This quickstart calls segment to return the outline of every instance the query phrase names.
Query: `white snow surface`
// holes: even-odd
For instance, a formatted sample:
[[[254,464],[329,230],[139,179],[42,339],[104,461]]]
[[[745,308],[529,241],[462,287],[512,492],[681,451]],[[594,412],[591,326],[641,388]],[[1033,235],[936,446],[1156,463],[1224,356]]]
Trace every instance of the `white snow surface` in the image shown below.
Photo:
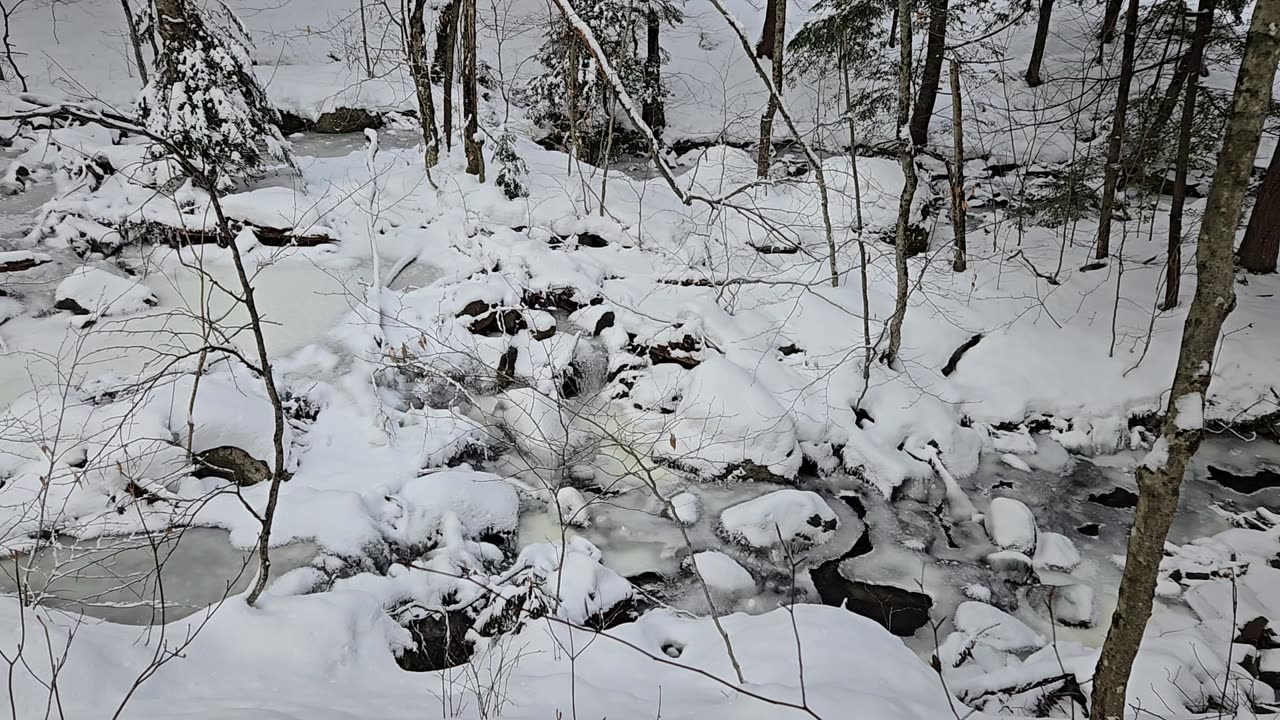
[[[56,287],[55,299],[72,301],[93,316],[125,315],[142,311],[158,302],[151,290],[139,279],[122,277],[101,268],[90,266],[83,266],[70,274]]]

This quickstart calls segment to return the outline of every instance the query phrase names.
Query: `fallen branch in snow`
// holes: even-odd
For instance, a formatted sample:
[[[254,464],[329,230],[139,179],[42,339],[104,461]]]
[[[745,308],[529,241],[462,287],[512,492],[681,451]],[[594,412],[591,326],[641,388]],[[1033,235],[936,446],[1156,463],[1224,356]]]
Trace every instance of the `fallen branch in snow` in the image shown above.
[[[974,335],[963,343],[953,352],[945,366],[942,368],[941,372],[944,377],[948,377],[956,371],[958,363],[966,353],[980,342],[985,335],[981,332]]]

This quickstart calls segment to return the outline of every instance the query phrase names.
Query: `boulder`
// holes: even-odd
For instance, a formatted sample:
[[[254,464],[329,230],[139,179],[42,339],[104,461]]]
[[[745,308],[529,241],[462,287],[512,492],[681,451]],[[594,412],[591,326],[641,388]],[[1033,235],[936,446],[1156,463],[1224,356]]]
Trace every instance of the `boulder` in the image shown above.
[[[402,651],[396,659],[402,669],[412,672],[434,672],[468,663],[474,651],[474,645],[465,638],[472,624],[471,619],[461,611],[436,611],[414,606],[401,621],[402,626],[408,629],[413,640],[413,646]]]
[[[194,457],[195,467],[193,474],[197,477],[217,477],[243,487],[251,486],[271,478],[271,470],[267,463],[252,456],[243,449],[233,446],[219,446],[196,453]]]
[[[766,549],[785,544],[794,549],[803,549],[823,543],[831,537],[838,525],[838,518],[822,497],[810,491],[783,489],[730,507],[723,511],[720,518],[722,531],[729,539],[751,548]]]
[[[985,525],[992,542],[1003,550],[1009,550],[1030,554],[1035,551],[1037,536],[1036,520],[1030,509],[1022,502],[1011,498],[999,497],[993,499],[985,516]]]

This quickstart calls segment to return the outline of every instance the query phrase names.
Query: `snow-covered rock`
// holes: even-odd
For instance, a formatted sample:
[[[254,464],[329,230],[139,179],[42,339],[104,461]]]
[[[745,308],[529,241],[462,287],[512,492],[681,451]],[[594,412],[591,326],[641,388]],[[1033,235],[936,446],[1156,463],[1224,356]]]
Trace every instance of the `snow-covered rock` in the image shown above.
[[[691,556],[691,561],[701,579],[707,586],[713,597],[719,599],[731,599],[748,595],[755,592],[756,584],[750,573],[731,557],[719,551],[702,551]]]
[[[559,489],[556,493],[556,500],[561,520],[566,526],[585,527],[590,524],[590,516],[587,501],[582,492],[575,488],[567,486]]]
[[[1083,584],[1069,584],[1057,586],[1039,586],[1028,591],[1027,601],[1039,614],[1051,616],[1053,621],[1059,624],[1071,627],[1092,627],[1097,619],[1097,613],[1094,590],[1090,586]]]
[[[665,432],[659,432],[653,447],[655,454],[671,459],[706,476],[719,476],[735,471],[751,474],[758,469],[778,478],[788,479],[795,476],[800,466],[802,455],[792,418],[770,391],[745,369],[722,357],[707,360],[683,375],[679,389],[680,400],[672,417],[663,417]]]
[[[446,513],[456,513],[464,536],[474,539],[486,533],[511,533],[517,529],[519,502],[515,489],[498,475],[464,469],[451,469],[411,479],[397,493],[388,496],[384,519],[389,527],[389,534],[405,545],[413,546],[429,543],[437,537]]]
[[[1061,534],[1049,532],[1038,533],[1036,548],[1033,558],[1033,562],[1036,568],[1069,572],[1079,565],[1081,558],[1080,553],[1071,539]]]
[[[683,525],[691,525],[697,522],[701,515],[701,502],[695,494],[686,491],[677,494],[669,500],[675,514],[675,519]]]
[[[1000,497],[993,499],[985,516],[986,529],[993,543],[1004,550],[1013,550],[1027,554],[1034,552],[1036,545],[1037,532],[1035,516],[1022,501],[1010,498]]]
[[[136,313],[158,304],[157,298],[146,285],[137,279],[122,277],[102,269],[90,266],[82,266],[61,281],[55,291],[55,308],[70,311],[78,315],[115,316]]]
[[[1028,463],[1012,453],[1005,453],[1000,456],[1001,461],[1008,466],[1022,472],[1031,472],[1031,468]]]
[[[720,518],[723,531],[730,539],[755,548],[769,548],[782,544],[803,548],[820,544],[830,538],[838,524],[837,516],[822,498],[814,492],[791,489],[782,489],[723,510]]]
[[[991,605],[981,602],[967,601],[961,603],[956,610],[953,621],[956,629],[975,641],[1001,651],[1017,651],[1042,647],[1047,641],[1022,621]]]

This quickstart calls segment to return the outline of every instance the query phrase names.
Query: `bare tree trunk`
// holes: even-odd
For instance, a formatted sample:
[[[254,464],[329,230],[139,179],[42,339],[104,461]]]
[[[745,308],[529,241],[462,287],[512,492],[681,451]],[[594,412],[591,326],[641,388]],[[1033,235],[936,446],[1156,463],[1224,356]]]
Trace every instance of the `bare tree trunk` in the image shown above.
[[[572,171],[572,160],[576,157],[581,158],[581,147],[578,120],[580,104],[579,75],[581,69],[580,44],[576,37],[570,41],[566,69],[566,116],[569,122],[568,141],[569,148],[566,171],[569,175]]]
[[[646,15],[646,56],[644,68],[647,94],[642,113],[645,122],[652,128],[656,135],[660,136],[665,125],[665,107],[662,95],[662,84],[661,73],[662,63],[660,41],[660,17],[652,5],[655,0],[650,0],[650,5]]]
[[[1280,251],[1280,147],[1274,152],[1251,215],[1239,252],[1239,261],[1242,268],[1253,273],[1273,273],[1277,271],[1277,256]]]
[[[463,103],[466,120],[463,142],[467,161],[467,173],[476,176],[482,184],[485,180],[485,172],[481,138],[479,136],[478,111],[476,27],[476,0],[462,0],[463,64]]]
[[[967,248],[967,205],[965,197],[964,151],[962,105],[959,69],[959,62],[953,58],[950,63],[950,78],[952,110],[952,128],[954,153],[951,176],[951,214],[955,246],[954,250],[953,271],[964,272],[967,268],[966,254]]]
[[[771,94],[765,111],[761,119],[757,165],[757,176],[764,179],[768,176],[771,160],[773,121],[778,108],[778,97],[782,93],[784,85],[784,52],[785,42],[786,0],[770,0],[770,4],[774,10],[773,23],[774,30],[772,36],[774,44],[770,54],[772,69],[772,80],[778,95]]]
[[[438,161],[439,143],[435,122],[434,99],[426,48],[424,14],[426,0],[414,0],[409,20],[408,43],[409,66],[415,85],[424,143],[424,164],[427,169],[434,168]]]
[[[1032,50],[1025,77],[1028,86],[1037,87],[1043,83],[1040,73],[1052,18],[1053,0],[1041,0],[1036,32]]]
[[[845,111],[849,136],[849,150],[854,193],[856,230],[860,259],[860,278],[863,316],[862,325],[864,348],[864,360],[862,372],[865,387],[869,382],[873,351],[870,328],[870,308],[869,295],[868,260],[865,241],[863,236],[864,224],[860,178],[858,171],[855,124],[852,103],[851,86],[847,56],[847,39],[842,38],[839,59],[845,98]]]
[[[141,81],[144,87],[149,83],[147,67],[143,54],[141,39],[129,0],[121,0],[122,9],[125,17],[131,45]]]
[[[1177,305],[1180,291],[1182,228],[1193,126],[1198,95],[1198,84],[1204,49],[1213,23],[1216,0],[1200,0],[1192,43],[1187,55],[1187,75],[1175,162],[1175,176],[1171,204],[1168,235],[1168,250],[1165,293],[1161,309],[1167,311]]]
[[[927,144],[929,125],[932,117],[941,76],[943,55],[945,49],[948,14],[948,0],[930,0],[930,22],[921,79],[911,120],[910,133],[913,142],[918,148]]]
[[[440,78],[442,86],[442,133],[446,148],[451,150],[453,129],[453,90],[455,75],[455,63],[459,4],[463,0],[450,0],[440,11],[437,27],[433,66],[436,76]]]
[[[785,9],[779,10],[777,6],[781,4],[785,4],[786,0],[767,0],[761,37],[756,46],[755,52],[757,58],[766,58],[773,59],[775,50],[777,46],[778,26],[777,22],[780,11],[785,18]]]
[[[374,75],[374,70],[369,48],[366,15],[365,0],[360,0],[359,5],[359,14],[361,34],[361,38],[366,74],[371,79]]]
[[[1105,259],[1109,253],[1109,245],[1115,198],[1121,167],[1121,157],[1127,112],[1132,81],[1138,19],[1139,0],[1128,0],[1122,62],[1112,125],[1110,133],[1105,171],[1095,255],[1096,259]]]
[[[901,344],[901,330],[907,308],[908,290],[907,246],[910,227],[910,213],[918,180],[915,169],[913,142],[904,135],[909,118],[911,101],[911,65],[912,59],[911,0],[898,0],[899,65],[898,72],[898,103],[896,132],[899,146],[899,157],[904,176],[904,185],[901,193],[895,232],[895,258],[896,284],[895,307],[890,322],[888,347],[882,359],[889,366],[897,365]]]
[[[1187,463],[1199,447],[1203,433],[1201,417],[1210,380],[1214,351],[1225,319],[1235,305],[1232,250],[1247,185],[1268,107],[1280,51],[1280,0],[1260,0],[1256,3],[1242,58],[1231,109],[1197,244],[1197,287],[1184,326],[1178,362],[1160,438],[1136,473],[1140,493],[1116,606],[1093,680],[1091,720],[1121,719],[1125,716],[1128,678],[1151,612],[1153,595],[1166,537],[1178,504],[1179,489]]]
[[[1100,40],[1103,45],[1108,44],[1114,41],[1115,30],[1119,17],[1122,0],[1105,0],[1104,17],[1100,32]],[[1099,51],[1099,59],[1101,56],[1101,48]]]

